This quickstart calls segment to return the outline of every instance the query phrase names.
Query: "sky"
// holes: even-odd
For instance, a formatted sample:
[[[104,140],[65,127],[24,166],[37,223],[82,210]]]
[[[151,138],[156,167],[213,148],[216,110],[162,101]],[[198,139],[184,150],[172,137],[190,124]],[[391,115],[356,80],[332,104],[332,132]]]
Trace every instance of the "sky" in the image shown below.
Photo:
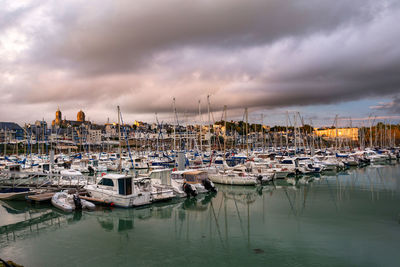
[[[155,122],[156,114],[159,121],[169,122],[173,121],[173,98],[175,98],[179,124],[191,121],[207,121],[207,95],[210,95],[210,109],[214,120],[221,119],[223,107],[228,106],[227,119],[242,119],[246,106],[251,121],[269,124],[285,124],[287,111],[292,118],[298,111],[305,121],[318,125],[331,125],[337,114],[343,126],[369,123],[368,118],[398,123],[400,119],[400,28],[397,23],[400,16],[400,2],[396,0],[220,0],[216,1],[206,0],[193,1],[181,0],[128,0],[68,1],[36,0],[27,1],[0,0],[0,121],[14,121],[21,124],[43,119],[51,121],[58,106],[67,119],[75,120],[77,112],[82,108],[89,120],[99,123],[116,120],[118,104],[126,123],[136,120]],[[202,116],[198,116],[199,102]]]

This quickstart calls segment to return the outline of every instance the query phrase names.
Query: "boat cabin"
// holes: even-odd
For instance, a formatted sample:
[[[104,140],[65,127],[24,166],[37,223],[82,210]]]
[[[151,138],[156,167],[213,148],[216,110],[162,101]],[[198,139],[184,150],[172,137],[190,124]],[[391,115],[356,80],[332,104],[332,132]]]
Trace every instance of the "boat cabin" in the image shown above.
[[[78,169],[78,170],[82,168],[87,168],[88,164],[88,160],[76,160],[71,163],[71,168],[74,169]]]
[[[133,192],[132,187],[132,176],[127,176],[116,174],[110,174],[103,176],[103,177],[97,184],[98,188],[109,190],[112,190],[118,192],[118,194],[123,195],[131,195]]]
[[[102,176],[98,183],[94,185],[89,185],[85,186],[86,191],[87,190],[91,197],[110,202],[114,203],[116,206],[125,207],[130,207],[144,205],[151,203],[151,183],[149,178],[139,178],[135,179],[131,176],[120,174],[107,174]]]
[[[120,154],[118,153],[112,153],[109,155],[109,159],[114,160],[116,160],[120,158]]]
[[[203,182],[201,181],[208,179],[208,173],[205,171],[187,171],[182,174],[183,179],[188,183],[194,184],[201,183]]]
[[[149,177],[152,179],[158,179],[160,180],[162,185],[171,185],[171,170],[169,169],[160,169],[158,170],[154,170],[149,173]]]
[[[298,161],[297,159],[285,158],[280,162],[280,165],[284,166],[293,167],[298,167]]]
[[[214,165],[215,164],[221,165],[224,164],[224,159],[221,157],[216,157],[214,161]]]
[[[39,163],[38,167],[38,171],[41,172],[45,172],[43,173],[48,172],[50,171],[50,164],[48,163]]]
[[[19,164],[7,164],[5,168],[7,170],[11,172],[20,172],[21,170],[21,165]]]

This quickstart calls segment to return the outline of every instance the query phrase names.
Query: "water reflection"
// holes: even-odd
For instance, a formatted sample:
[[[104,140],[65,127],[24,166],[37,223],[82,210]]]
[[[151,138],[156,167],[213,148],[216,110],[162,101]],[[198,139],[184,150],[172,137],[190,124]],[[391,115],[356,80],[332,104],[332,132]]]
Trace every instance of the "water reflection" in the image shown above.
[[[177,214],[178,220],[183,221],[187,219],[189,212],[203,212],[207,210],[210,202],[216,196],[216,192],[211,194],[203,195],[196,198],[190,198],[182,200],[178,200],[162,203],[158,203],[152,206],[134,209],[114,209],[106,208],[99,210],[95,213],[89,213],[88,215],[97,217],[96,219],[102,229],[109,232],[112,231],[121,232],[128,231],[133,229],[135,220],[145,221],[152,219],[166,220],[174,218],[175,219],[174,215]]]
[[[33,235],[37,235],[42,231],[52,228],[60,228],[62,225],[67,223],[67,218],[63,215],[48,206],[32,206],[28,205],[24,202],[12,201],[1,201],[0,203],[4,211],[1,211],[1,220],[3,225],[0,228],[0,247],[8,244],[8,242],[29,237]]]
[[[343,232],[360,244],[364,234],[362,226],[368,225],[368,233],[372,234],[380,229],[377,225],[383,222],[389,227],[398,226],[400,222],[400,209],[397,204],[400,197],[400,169],[398,165],[385,167],[375,166],[362,169],[350,169],[343,173],[330,173],[322,175],[311,175],[277,181],[268,185],[253,187],[218,186],[218,193],[203,195],[196,198],[176,200],[135,209],[104,208],[100,207],[92,212],[83,211],[65,215],[49,205],[31,205],[24,202],[0,202],[0,250],[13,243],[22,244],[32,237],[39,237],[45,233],[46,240],[53,235],[52,231],[64,231],[70,234],[74,243],[85,242],[73,231],[69,232],[68,228],[82,228],[92,236],[96,236],[96,241],[86,240],[85,245],[92,248],[101,247],[104,251],[109,242],[118,247],[139,250],[139,244],[145,244],[152,249],[158,246],[160,251],[185,250],[191,248],[208,251],[211,255],[215,251],[223,252],[242,251],[265,257],[272,251],[279,253],[290,250],[293,254],[299,247],[320,246],[329,250],[339,250],[335,243],[323,242],[319,239],[335,240],[337,232]],[[390,231],[386,236],[394,236],[392,240],[399,241]],[[312,249],[303,253],[311,253]]]

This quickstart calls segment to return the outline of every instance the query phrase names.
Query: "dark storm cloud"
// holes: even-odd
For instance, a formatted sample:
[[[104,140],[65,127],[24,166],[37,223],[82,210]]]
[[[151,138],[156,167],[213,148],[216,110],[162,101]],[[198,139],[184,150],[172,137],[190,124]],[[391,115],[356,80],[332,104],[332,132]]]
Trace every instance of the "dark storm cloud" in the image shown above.
[[[199,1],[170,0],[172,1],[147,1],[141,5],[134,1],[102,2],[95,8],[92,7],[93,3],[81,3],[77,6],[67,4],[52,10],[57,31],[48,33],[43,42],[39,42],[33,57],[52,66],[71,68],[79,74],[107,74],[115,72],[130,72],[135,69],[145,66],[152,61],[152,57],[158,52],[187,46],[220,47],[231,50],[233,54],[237,48],[263,45],[287,37],[300,37],[315,33],[326,33],[347,25],[362,23],[372,19],[375,12],[379,11],[382,7],[374,1],[357,0],[351,1],[344,0],[332,1],[311,0],[303,1],[273,0],[268,1],[262,0],[238,1],[240,0]]]
[[[4,105],[0,109],[7,109],[9,104],[22,104],[46,107],[61,105],[68,109],[85,108],[100,117],[120,104],[125,112],[132,114],[170,113],[172,109],[172,98],[175,97],[178,111],[194,114],[198,112],[197,100],[201,98],[203,112],[206,107],[206,96],[211,94],[211,110],[221,110],[225,104],[240,115],[242,108],[265,109],[296,106],[330,104],[360,99],[395,95],[400,90],[400,79],[398,73],[400,66],[400,29],[397,25],[400,10],[398,1],[354,0],[343,0],[331,1],[324,0],[290,1],[286,0],[216,1],[185,1],[181,0],[155,1],[96,1],[95,5],[89,1],[35,1],[28,6],[36,8],[29,14],[27,6],[10,12],[0,10],[8,21],[0,20],[0,27],[14,28],[26,35],[28,42],[26,49],[14,53],[11,61],[0,62],[0,91],[3,96],[0,100]],[[15,37],[10,33],[7,43]]]

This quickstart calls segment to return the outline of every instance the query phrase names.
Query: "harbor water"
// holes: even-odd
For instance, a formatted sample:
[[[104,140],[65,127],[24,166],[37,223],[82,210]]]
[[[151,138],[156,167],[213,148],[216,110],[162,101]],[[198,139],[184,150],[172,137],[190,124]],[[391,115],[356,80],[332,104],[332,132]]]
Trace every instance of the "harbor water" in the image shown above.
[[[370,166],[360,169],[350,169],[344,172],[302,177],[293,185],[293,181],[282,180],[264,187],[218,186],[218,193],[190,199],[176,200],[135,209],[105,208],[99,207],[93,212],[86,211],[69,214],[63,213],[48,204],[31,204],[24,202],[0,202],[0,258],[10,260],[25,266],[259,266],[400,266],[400,164],[393,165]]]

